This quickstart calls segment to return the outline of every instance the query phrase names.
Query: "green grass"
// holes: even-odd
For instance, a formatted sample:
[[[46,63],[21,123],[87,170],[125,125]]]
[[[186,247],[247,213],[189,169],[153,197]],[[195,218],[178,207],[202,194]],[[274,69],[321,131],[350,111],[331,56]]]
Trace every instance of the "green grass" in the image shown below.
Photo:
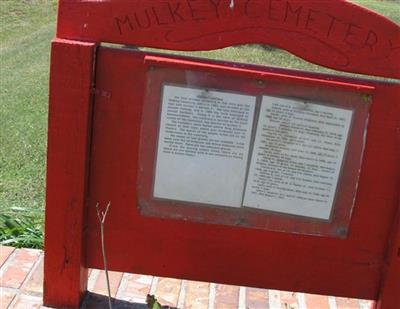
[[[20,247],[41,248],[43,245],[43,231],[42,224],[36,220],[33,216],[21,214],[18,218],[11,215],[3,214],[3,212],[0,216],[0,242],[4,245],[8,245],[16,247]]]
[[[396,22],[396,23],[400,23],[400,0],[390,0],[392,1],[384,0],[353,0],[353,2],[358,3],[358,4],[367,8],[375,11],[383,15]]]
[[[23,245],[33,247],[39,247],[35,233],[31,233],[32,243],[29,243],[28,233],[23,236],[22,230],[33,231],[37,226],[42,227],[44,215],[44,183],[46,150],[47,108],[47,94],[50,40],[54,35],[54,25],[56,10],[56,1],[42,0],[20,1],[0,0],[0,86],[1,90],[0,103],[0,214],[8,215],[25,221],[13,229],[3,225],[0,229],[0,239],[4,240],[4,235],[19,241],[11,243],[16,246]]]
[[[55,32],[56,0],[0,0],[0,144],[0,215],[0,241],[7,239],[9,244],[20,246],[41,247],[42,226],[44,215],[44,201],[47,116],[49,54],[50,42]],[[308,70],[325,70],[279,50],[267,51],[256,44],[239,47],[229,48],[215,51],[194,53],[195,55],[219,59],[262,64],[268,64]],[[398,1],[359,0],[356,2],[373,9],[400,23],[400,6]]]

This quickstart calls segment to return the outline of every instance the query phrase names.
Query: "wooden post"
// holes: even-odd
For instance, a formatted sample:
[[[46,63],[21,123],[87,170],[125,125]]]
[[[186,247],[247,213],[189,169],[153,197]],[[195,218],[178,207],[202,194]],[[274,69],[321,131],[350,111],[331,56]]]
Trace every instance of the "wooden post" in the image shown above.
[[[96,44],[83,42],[56,39],[52,42],[50,78],[47,173],[45,233],[44,298],[44,304],[48,306],[78,308],[86,290],[88,273],[85,265],[84,234],[86,199],[90,145],[92,112],[92,97],[91,92],[94,75],[94,63]]]
[[[393,233],[389,244],[388,257],[387,255],[388,264],[386,269],[385,276],[383,279],[377,305],[377,309],[388,309],[397,308],[400,303],[400,200],[399,203],[399,207],[397,213],[396,219],[392,229]]]

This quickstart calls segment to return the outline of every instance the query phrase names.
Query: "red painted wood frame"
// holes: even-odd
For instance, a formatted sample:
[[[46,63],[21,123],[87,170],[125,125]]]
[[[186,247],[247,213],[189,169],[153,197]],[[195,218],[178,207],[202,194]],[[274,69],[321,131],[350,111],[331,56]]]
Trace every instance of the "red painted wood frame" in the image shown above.
[[[106,224],[106,239],[110,270],[115,270],[218,282],[379,300],[378,307],[385,309],[394,308],[400,301],[400,211],[400,87],[398,83],[386,83],[248,65],[217,64],[239,74],[247,69],[269,78],[295,79],[320,83],[361,84],[374,89],[365,152],[354,211],[348,237],[344,239],[314,237],[241,228],[143,217],[138,214],[136,189],[141,115],[146,81],[145,56],[149,53],[96,47],[100,41],[181,50],[213,49],[243,43],[265,43],[283,48],[309,61],[342,71],[396,78],[400,78],[400,33],[399,26],[379,15],[346,1],[252,0],[127,1],[123,0],[95,1],[61,0],[59,6],[57,37],[52,44],[47,175],[44,304],[52,306],[78,307],[86,289],[87,267],[103,268],[95,208],[97,201],[103,205],[110,200],[112,204]],[[211,67],[215,64],[205,60],[198,61]]]

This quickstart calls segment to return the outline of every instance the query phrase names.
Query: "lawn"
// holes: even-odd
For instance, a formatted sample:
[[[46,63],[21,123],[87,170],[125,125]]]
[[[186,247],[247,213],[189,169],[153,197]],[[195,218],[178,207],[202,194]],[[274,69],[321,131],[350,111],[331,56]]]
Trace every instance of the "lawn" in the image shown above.
[[[11,245],[40,247],[43,243],[41,238],[44,213],[45,164],[46,154],[47,106],[49,55],[50,41],[54,35],[57,0],[0,0],[0,9],[0,153],[0,240],[8,238]],[[309,64],[281,50],[268,50],[256,45],[252,45],[207,52],[195,53],[196,55],[220,59],[312,70],[326,70],[314,65]],[[373,9],[400,23],[400,1],[357,0],[359,4]],[[4,222],[17,228],[14,234],[10,233],[10,228],[5,226]],[[12,242],[13,237],[18,243]]]

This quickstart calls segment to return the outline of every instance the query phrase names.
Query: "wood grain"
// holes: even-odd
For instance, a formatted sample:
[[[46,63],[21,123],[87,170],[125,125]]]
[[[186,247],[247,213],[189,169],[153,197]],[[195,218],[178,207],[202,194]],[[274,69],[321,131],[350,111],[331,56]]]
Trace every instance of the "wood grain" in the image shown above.
[[[85,263],[84,229],[86,225],[85,206],[86,206],[89,152],[92,114],[92,97],[91,92],[96,44],[56,39],[52,42],[50,77],[48,142],[46,193],[45,240],[44,285],[44,304],[49,306],[66,307],[78,307],[87,285],[87,269]]]

